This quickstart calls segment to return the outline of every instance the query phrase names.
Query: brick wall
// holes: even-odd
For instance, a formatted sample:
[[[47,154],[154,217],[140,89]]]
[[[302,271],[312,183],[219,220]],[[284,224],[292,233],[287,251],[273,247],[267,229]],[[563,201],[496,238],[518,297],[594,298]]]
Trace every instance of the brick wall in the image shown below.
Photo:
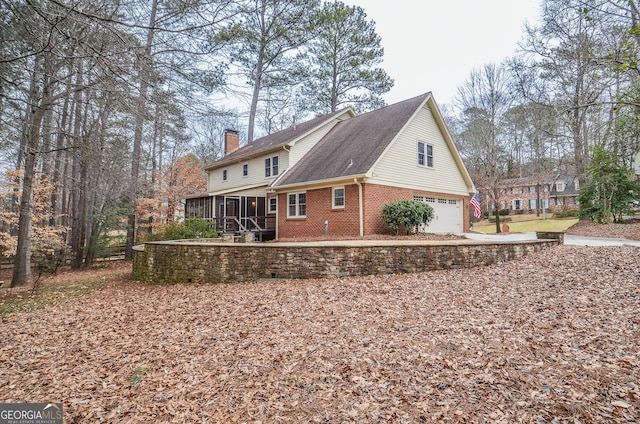
[[[307,209],[306,218],[287,218],[288,199],[287,194],[279,194],[278,201],[279,226],[278,237],[287,239],[292,238],[316,237],[325,235],[325,221],[328,222],[329,236],[359,236],[359,204],[358,186],[353,184],[345,186],[345,208],[332,208],[332,187],[306,191]]]
[[[287,239],[324,236],[325,232],[325,221],[328,221],[329,236],[333,235],[348,236],[359,236],[359,190],[356,184],[345,185],[345,207],[340,209],[332,209],[332,188],[325,188],[306,191],[307,203],[307,209],[306,218],[287,218],[287,194],[280,194],[278,199],[279,229],[277,237]],[[389,230],[384,224],[382,218],[382,210],[385,204],[397,200],[413,200],[414,195],[440,197],[462,200],[463,204],[463,215],[464,231],[469,231],[469,202],[467,197],[458,197],[440,193],[422,191],[372,184],[363,184],[364,235],[389,234]]]
[[[396,200],[413,200],[414,194],[414,190],[405,189],[387,186],[371,184],[363,184],[363,192],[365,217],[364,224],[365,234],[388,234],[392,232],[384,225],[382,217],[382,212],[384,205]]]
[[[431,245],[426,242],[379,242],[360,245],[331,243],[279,243],[245,244],[181,242],[148,242],[143,249],[136,247],[133,260],[133,279],[159,284],[184,283],[214,283],[279,278],[293,279],[326,278],[378,274],[394,274],[420,272],[441,269],[464,268],[483,266],[514,259],[560,244],[560,240],[536,240],[532,241],[503,243],[483,242],[461,242]]]

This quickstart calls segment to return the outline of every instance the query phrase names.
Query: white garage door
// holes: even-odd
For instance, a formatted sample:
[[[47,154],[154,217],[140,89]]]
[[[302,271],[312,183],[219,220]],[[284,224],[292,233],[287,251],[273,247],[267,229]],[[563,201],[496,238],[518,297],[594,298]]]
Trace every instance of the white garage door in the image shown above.
[[[420,230],[430,233],[458,233],[463,231],[462,222],[463,209],[461,200],[432,197],[415,196],[414,200],[425,202],[433,208],[434,212],[434,217],[430,224],[426,227]]]

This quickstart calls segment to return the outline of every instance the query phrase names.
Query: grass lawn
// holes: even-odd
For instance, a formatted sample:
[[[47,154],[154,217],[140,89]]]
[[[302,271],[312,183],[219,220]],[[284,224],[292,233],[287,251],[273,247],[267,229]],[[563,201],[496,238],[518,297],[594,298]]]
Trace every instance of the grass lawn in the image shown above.
[[[519,221],[513,222],[514,221],[507,222],[510,232],[523,232],[546,231],[562,231],[566,230],[573,225],[578,222],[578,218],[566,219],[535,219],[535,215],[534,218],[530,220]],[[480,222],[473,225],[473,230],[487,234],[496,233],[495,223],[491,223],[486,220]],[[501,226],[503,223],[501,220]]]

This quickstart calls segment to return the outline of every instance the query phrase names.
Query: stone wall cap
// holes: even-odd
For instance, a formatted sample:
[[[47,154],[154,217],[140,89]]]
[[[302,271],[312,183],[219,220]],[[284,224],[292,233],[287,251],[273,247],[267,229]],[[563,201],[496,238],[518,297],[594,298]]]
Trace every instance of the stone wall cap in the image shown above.
[[[490,245],[512,244],[516,245],[520,244],[524,245],[529,244],[544,243],[545,239],[517,240],[483,240],[459,239],[457,240],[333,240],[311,241],[299,241],[252,243],[235,243],[218,241],[214,242],[209,241],[189,240],[158,241],[148,242],[145,244],[165,244],[169,245],[208,246],[232,246],[242,248],[270,248],[293,247],[355,247],[378,246],[400,247],[407,246],[427,246],[432,245],[436,246],[451,245],[457,246]]]

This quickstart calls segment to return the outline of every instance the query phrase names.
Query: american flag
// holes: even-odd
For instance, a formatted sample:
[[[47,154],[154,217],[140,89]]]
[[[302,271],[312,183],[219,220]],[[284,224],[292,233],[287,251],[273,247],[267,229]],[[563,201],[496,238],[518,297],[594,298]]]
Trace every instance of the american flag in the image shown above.
[[[474,217],[478,219],[482,217],[482,214],[479,199],[478,193],[475,193],[471,199],[470,202],[474,209]]]

